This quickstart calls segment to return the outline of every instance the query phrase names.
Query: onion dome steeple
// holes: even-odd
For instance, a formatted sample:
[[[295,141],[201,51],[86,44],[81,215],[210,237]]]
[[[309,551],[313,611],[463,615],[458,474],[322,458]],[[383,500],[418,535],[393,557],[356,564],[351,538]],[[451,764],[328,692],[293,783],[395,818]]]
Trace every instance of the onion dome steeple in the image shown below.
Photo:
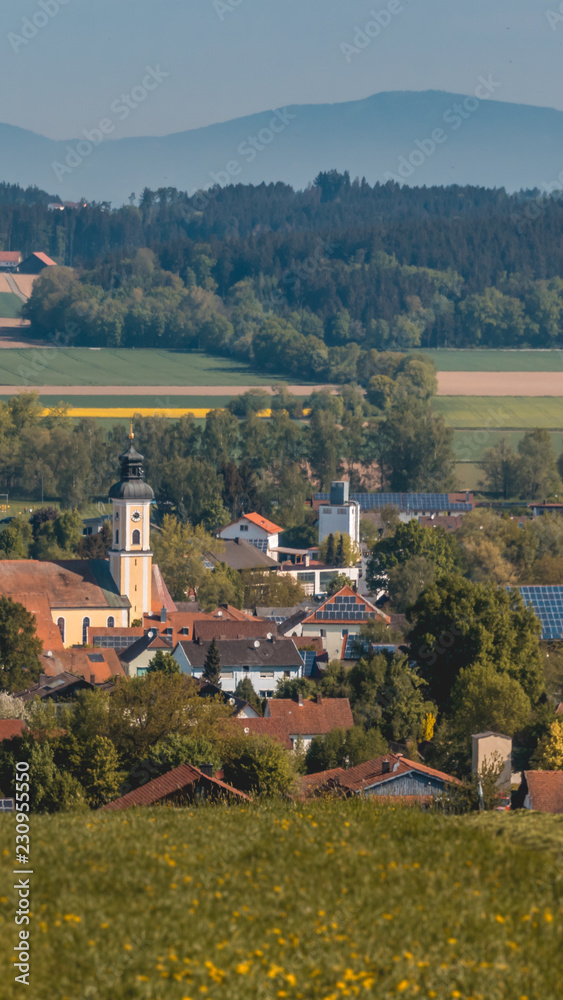
[[[134,435],[131,421],[131,428],[129,436],[130,445],[128,449],[119,456],[121,467],[121,477],[120,482],[114,484],[109,491],[109,497],[113,499],[154,500],[154,491],[143,481],[143,456],[134,448]]]

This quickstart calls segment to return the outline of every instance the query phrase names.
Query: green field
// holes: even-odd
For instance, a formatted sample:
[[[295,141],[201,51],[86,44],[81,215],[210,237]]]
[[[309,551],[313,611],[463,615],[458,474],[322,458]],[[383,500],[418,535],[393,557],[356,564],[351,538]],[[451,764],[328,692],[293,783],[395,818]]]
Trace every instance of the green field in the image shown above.
[[[136,409],[145,408],[163,409],[174,408],[225,408],[234,397],[230,395],[220,396],[181,396],[161,394],[157,396],[149,395],[122,396],[114,395],[90,395],[86,386],[84,392],[79,395],[73,395],[62,393],[56,396],[39,395],[39,400],[45,408],[58,406],[61,402],[75,408],[128,408],[133,415]],[[0,401],[7,401],[12,397],[0,394]]]
[[[270,385],[278,379],[273,375],[262,375],[235,361],[227,358],[212,357],[199,352],[189,352],[158,350],[67,348],[1,349],[0,354],[0,385],[82,385],[86,386],[125,385],[130,386],[157,385],[192,386],[221,385]]]
[[[9,292],[0,292],[0,317],[8,319],[16,318],[20,316],[22,301],[17,295]]]
[[[146,810],[31,817],[33,855],[30,995],[36,1000],[192,1000],[340,1000],[345,997],[510,1000],[555,1000],[560,995],[562,892],[560,873],[563,817],[513,816],[450,818],[413,809],[356,801],[291,805]],[[14,823],[0,816],[3,843],[0,952],[3,958],[2,997],[15,999],[26,992],[7,973],[15,954]]]
[[[563,430],[563,397],[508,397],[444,396],[434,398],[432,402],[436,410],[443,415],[447,424],[458,429],[466,428],[491,429],[505,428],[514,430],[540,427],[552,430]]]
[[[502,372],[518,371],[541,372],[554,372],[563,371],[563,351],[551,350],[495,350],[477,349],[473,350],[453,349],[422,350],[416,352],[429,358],[435,366],[437,371],[479,371]]]

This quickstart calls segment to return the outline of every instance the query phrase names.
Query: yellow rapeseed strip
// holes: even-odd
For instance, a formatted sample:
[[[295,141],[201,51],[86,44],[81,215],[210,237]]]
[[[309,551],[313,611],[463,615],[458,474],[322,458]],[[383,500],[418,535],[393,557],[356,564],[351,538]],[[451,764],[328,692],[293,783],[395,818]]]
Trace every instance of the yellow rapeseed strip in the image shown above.
[[[187,415],[191,415],[195,418],[205,418],[212,408],[180,408],[136,407],[132,408],[114,407],[98,407],[94,408],[84,407],[69,407],[67,411],[68,416],[75,418],[81,417],[90,418],[100,417],[105,418],[112,417],[129,419],[135,414],[143,417],[158,416],[177,418]],[[271,417],[271,410],[259,411],[259,416],[267,418]],[[43,416],[47,416],[51,412],[49,408],[43,408]]]

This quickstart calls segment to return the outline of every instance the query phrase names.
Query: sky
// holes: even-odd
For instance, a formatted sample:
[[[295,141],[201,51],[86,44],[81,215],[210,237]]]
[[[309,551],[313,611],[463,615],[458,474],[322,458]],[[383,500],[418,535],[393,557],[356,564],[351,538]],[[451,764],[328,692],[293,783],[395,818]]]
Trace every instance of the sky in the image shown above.
[[[1,0],[0,9],[0,120],[57,139],[71,139],[106,117],[113,102],[129,97],[135,107],[120,130],[120,136],[161,135],[216,123],[271,108],[290,105],[344,102],[391,90],[439,90],[473,94],[479,76],[492,74],[503,80],[499,100],[563,109],[563,2],[557,0],[257,0]],[[141,101],[130,97],[133,91],[139,97],[148,78],[150,85]]]

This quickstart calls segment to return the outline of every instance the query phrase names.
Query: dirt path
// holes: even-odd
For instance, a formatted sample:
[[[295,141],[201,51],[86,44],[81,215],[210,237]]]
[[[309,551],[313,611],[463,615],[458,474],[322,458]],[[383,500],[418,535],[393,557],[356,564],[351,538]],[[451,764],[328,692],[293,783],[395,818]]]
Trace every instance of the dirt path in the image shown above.
[[[494,396],[563,397],[563,357],[562,355],[562,372],[438,372],[438,396]]]
[[[28,301],[28,297],[21,292],[13,278],[11,274],[6,274],[5,277],[11,291],[14,294],[24,303]]]

